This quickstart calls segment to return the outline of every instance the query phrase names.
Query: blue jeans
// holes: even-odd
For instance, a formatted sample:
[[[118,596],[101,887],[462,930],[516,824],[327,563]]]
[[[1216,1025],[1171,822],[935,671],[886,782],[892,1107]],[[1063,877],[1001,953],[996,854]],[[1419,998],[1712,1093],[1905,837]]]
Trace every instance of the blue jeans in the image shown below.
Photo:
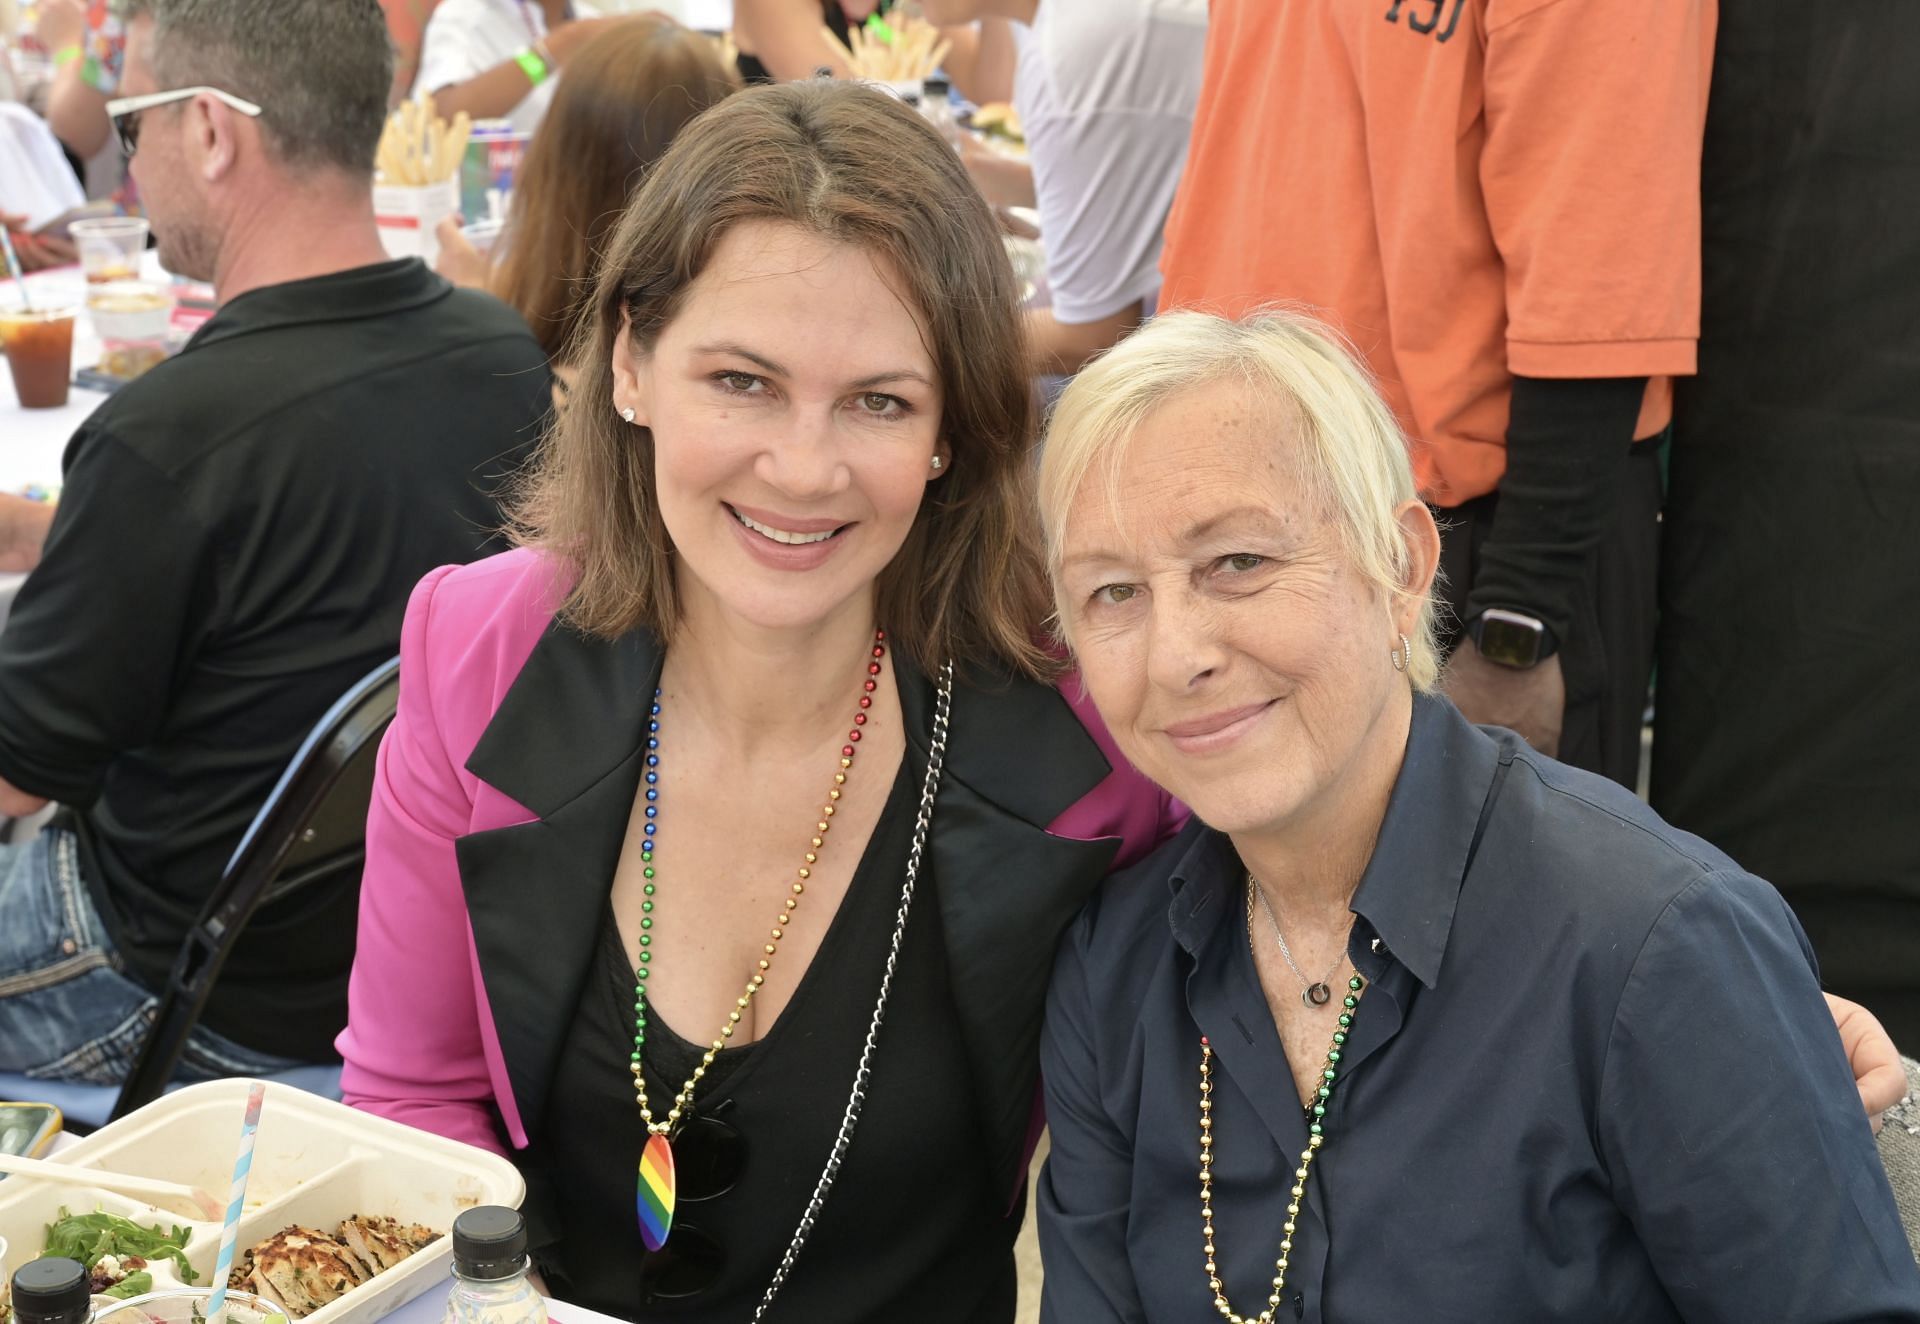
[[[71,832],[50,829],[22,845],[0,845],[0,1070],[66,1082],[112,1085],[124,1079],[155,1015],[159,999],[124,973],[80,875],[77,841]],[[273,1074],[300,1064],[245,1048],[204,1027],[194,1028],[176,1074],[182,1080]]]

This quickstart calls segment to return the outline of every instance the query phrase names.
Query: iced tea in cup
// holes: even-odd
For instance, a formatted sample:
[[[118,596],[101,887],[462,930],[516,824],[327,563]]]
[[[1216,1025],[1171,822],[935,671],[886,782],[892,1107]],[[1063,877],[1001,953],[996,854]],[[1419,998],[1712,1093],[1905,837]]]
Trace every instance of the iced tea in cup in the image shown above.
[[[4,349],[20,406],[27,408],[55,408],[67,404],[72,363],[73,332],[76,309],[69,305],[55,308],[0,309],[0,348]]]
[[[90,1324],[205,1324],[210,1288],[202,1287],[161,1290],[118,1301],[112,1301],[96,1296],[96,1309]],[[229,1290],[226,1299],[227,1324],[288,1324],[288,1315],[282,1307],[253,1294]]]
[[[109,217],[77,220],[71,223],[69,230],[78,250],[86,281],[91,284],[137,279],[141,257],[146,245],[150,225],[146,219],[137,217]]]

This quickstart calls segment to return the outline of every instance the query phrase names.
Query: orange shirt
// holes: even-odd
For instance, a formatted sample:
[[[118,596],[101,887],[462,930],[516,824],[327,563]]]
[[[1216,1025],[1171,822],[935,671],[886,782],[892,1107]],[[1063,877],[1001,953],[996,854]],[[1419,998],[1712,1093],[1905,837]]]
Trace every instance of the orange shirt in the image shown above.
[[[1700,315],[1700,156],[1718,0],[1212,0],[1205,75],[1186,174],[1167,226],[1162,304],[1240,315],[1267,302],[1303,303],[1327,314],[1367,358],[1413,442],[1422,493],[1450,506],[1494,490],[1503,471],[1511,378],[1652,377],[1636,437],[1655,433],[1670,417],[1670,375],[1693,372]]]

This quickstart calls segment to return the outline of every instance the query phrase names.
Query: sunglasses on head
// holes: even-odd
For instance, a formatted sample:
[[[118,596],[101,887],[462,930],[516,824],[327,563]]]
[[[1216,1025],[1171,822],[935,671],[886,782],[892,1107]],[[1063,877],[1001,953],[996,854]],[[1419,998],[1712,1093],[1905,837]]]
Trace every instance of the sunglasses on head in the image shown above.
[[[185,100],[201,94],[212,96],[236,112],[254,119],[262,114],[263,107],[217,88],[206,86],[194,86],[174,90],[114,99],[107,102],[106,109],[124,152],[129,158],[137,151],[141,116],[144,111],[163,105]]]
[[[744,1137],[730,1125],[709,1113],[690,1116],[672,1139],[676,1185],[676,1209],[719,1197],[733,1189],[744,1169],[747,1149]],[[676,1218],[665,1246],[643,1254],[639,1268],[643,1302],[648,1304],[687,1299],[708,1290],[718,1279],[727,1262],[724,1248],[712,1234]]]

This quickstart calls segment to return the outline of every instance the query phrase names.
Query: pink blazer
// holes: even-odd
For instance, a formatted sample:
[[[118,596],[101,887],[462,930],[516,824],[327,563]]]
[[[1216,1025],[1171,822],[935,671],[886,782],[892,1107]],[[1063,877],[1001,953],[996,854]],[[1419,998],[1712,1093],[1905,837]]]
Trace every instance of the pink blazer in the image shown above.
[[[539,815],[468,767],[506,698],[542,641],[578,638],[550,627],[565,586],[552,563],[533,551],[517,550],[466,566],[441,568],[426,576],[412,595],[402,631],[402,685],[398,713],[382,744],[368,826],[357,955],[351,978],[349,1027],[339,1036],[345,1099],[355,1107],[499,1152],[501,1128],[515,1148],[528,1145],[528,1111],[516,1097],[499,1024],[489,1000],[463,878],[458,843],[474,834],[535,822]],[[1090,792],[1042,825],[1049,836],[1079,842],[1119,841],[1108,868],[1132,863],[1179,828],[1185,811],[1126,764],[1075,683],[1062,690],[1111,769]],[[955,770],[964,775],[965,755],[955,755],[940,797],[945,803]],[[967,711],[956,703],[955,738],[968,728]],[[522,712],[538,694],[515,698]],[[1001,751],[1017,762],[1023,750]]]

